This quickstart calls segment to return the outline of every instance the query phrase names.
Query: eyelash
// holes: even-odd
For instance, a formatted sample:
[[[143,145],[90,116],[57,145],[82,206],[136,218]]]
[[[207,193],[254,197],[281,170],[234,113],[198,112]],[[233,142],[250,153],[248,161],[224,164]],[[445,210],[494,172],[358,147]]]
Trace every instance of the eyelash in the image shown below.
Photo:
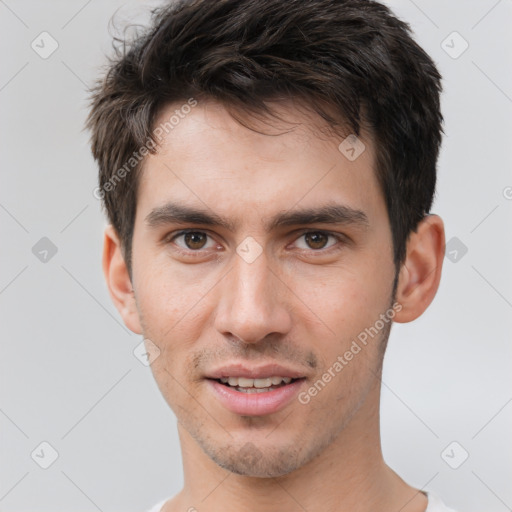
[[[321,234],[326,236],[335,238],[339,243],[346,244],[347,240],[346,236],[328,231],[320,230],[308,230],[301,232],[295,240],[296,240],[308,234]],[[211,235],[206,231],[194,229],[188,229],[173,233],[172,233],[164,238],[164,243],[168,244],[174,242],[174,240],[181,236],[191,233],[198,233],[205,234],[211,238]],[[336,247],[337,243],[325,249],[300,249],[301,252],[307,252],[321,255],[329,253],[333,250],[340,250],[340,247]],[[186,255],[199,256],[204,255],[204,249],[194,250],[186,250],[176,245],[178,251]]]

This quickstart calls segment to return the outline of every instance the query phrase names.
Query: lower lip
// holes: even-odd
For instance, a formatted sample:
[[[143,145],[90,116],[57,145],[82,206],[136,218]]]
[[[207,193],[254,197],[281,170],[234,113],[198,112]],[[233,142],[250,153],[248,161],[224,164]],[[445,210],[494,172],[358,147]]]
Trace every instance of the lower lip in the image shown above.
[[[299,379],[288,384],[270,391],[258,393],[257,392],[249,393],[240,392],[215,380],[207,379],[208,384],[222,405],[235,414],[243,415],[258,416],[271,414],[280,410],[293,400],[303,383],[304,379]]]

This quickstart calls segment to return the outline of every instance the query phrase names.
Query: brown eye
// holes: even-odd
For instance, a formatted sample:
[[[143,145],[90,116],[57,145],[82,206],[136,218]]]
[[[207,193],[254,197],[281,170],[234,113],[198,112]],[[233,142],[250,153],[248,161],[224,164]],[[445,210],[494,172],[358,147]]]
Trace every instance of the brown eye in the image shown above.
[[[329,235],[321,232],[311,232],[304,235],[306,242],[310,248],[315,249],[320,249],[324,248],[328,241]]]
[[[313,253],[316,252],[322,254],[326,252],[330,249],[335,249],[337,245],[340,249],[343,245],[344,240],[343,235],[324,231],[306,231],[308,232],[303,232],[295,242],[296,247],[302,250],[309,251]]]
[[[209,240],[210,236],[206,232],[190,230],[191,231],[182,231],[173,235],[168,236],[166,239],[166,243],[171,243],[176,245],[181,250],[193,252],[198,252],[202,249],[207,249],[212,248],[214,244],[214,240]]]
[[[200,232],[189,232],[184,234],[183,233],[185,243],[187,247],[192,250],[196,250],[201,249],[205,246],[207,239],[207,234]]]

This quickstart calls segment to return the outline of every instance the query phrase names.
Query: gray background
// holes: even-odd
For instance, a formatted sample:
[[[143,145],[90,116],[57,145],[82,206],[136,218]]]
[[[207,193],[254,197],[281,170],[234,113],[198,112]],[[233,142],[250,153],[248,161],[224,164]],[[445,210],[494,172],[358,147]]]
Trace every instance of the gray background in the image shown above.
[[[1,145],[0,234],[1,238],[0,295],[2,354],[0,361],[0,511],[140,511],[180,490],[183,481],[175,418],[158,391],[150,371],[132,353],[142,339],[125,328],[106,291],[100,263],[104,217],[92,192],[96,185],[96,170],[83,127],[87,109],[85,86],[93,82],[110,49],[109,20],[117,8],[119,20],[144,21],[149,2],[0,0],[0,32],[3,62],[0,69]],[[510,437],[512,418],[511,354],[512,310],[512,181],[510,147],[512,141],[511,0],[449,1],[404,0],[387,2],[414,30],[418,41],[434,59],[444,77],[443,109],[446,135],[439,164],[439,186],[434,211],[445,219],[449,252],[440,289],[434,303],[421,318],[410,324],[395,324],[385,362],[382,398],[382,442],[386,461],[412,485],[434,491],[460,512],[501,512],[512,509],[512,448]],[[45,60],[30,46],[46,30],[60,46]],[[43,443],[48,442],[60,455],[48,469],[41,468],[52,452]],[[56,254],[40,252],[49,249],[45,236],[58,248]],[[46,38],[45,51],[52,47]]]

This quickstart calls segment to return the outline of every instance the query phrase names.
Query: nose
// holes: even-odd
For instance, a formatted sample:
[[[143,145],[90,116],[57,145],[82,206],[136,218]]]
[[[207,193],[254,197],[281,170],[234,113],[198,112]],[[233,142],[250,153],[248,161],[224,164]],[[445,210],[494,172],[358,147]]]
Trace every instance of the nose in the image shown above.
[[[218,291],[220,295],[215,320],[215,328],[223,337],[239,339],[246,343],[257,343],[272,334],[276,336],[286,334],[291,328],[292,324],[290,310],[290,306],[287,301],[289,290],[276,271],[269,267],[264,251],[255,261],[249,263],[237,255],[234,259],[232,268],[221,282]]]

